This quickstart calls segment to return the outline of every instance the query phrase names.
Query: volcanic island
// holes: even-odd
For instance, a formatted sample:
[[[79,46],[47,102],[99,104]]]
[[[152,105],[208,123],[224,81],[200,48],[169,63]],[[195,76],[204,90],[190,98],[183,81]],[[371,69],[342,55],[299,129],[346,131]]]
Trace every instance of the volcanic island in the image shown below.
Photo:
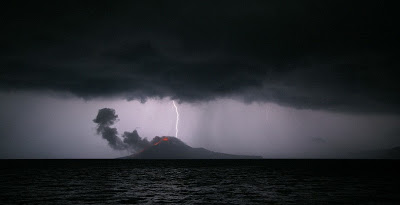
[[[154,143],[140,151],[131,155],[124,157],[118,159],[262,159],[262,156],[237,155],[221,153],[208,150],[204,148],[193,148],[189,146],[176,137],[166,136],[161,137],[156,137],[158,140]]]

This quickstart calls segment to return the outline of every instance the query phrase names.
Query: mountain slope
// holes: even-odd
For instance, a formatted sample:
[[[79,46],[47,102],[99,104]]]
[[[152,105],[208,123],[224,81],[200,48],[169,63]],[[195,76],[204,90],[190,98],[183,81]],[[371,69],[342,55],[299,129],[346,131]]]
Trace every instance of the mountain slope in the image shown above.
[[[151,146],[143,150],[142,151],[126,157],[121,158],[124,159],[260,159],[263,157],[256,156],[234,155],[222,153],[215,152],[202,148],[193,148],[187,145],[180,140],[174,137],[163,137],[157,142],[156,142]]]

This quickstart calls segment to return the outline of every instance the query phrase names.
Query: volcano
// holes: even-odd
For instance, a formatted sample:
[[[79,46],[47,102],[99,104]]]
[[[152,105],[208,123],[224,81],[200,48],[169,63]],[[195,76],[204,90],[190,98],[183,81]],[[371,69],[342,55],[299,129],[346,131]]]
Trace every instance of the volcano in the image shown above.
[[[187,145],[176,137],[161,137],[159,141],[153,142],[153,144],[139,152],[129,156],[123,157],[120,159],[260,159],[263,157],[257,156],[235,155],[216,152],[211,151],[203,148],[193,148]]]

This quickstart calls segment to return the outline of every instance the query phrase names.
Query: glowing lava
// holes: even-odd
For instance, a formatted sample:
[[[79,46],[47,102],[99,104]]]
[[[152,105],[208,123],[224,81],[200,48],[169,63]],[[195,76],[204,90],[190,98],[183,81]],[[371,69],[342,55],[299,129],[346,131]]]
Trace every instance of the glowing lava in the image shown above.
[[[163,141],[168,141],[168,137],[165,137],[163,138],[159,141],[154,144],[154,145],[158,145],[159,144]]]
[[[175,125],[176,129],[176,133],[175,137],[178,138],[178,130],[179,116],[178,108],[177,107],[174,100],[172,101],[176,111],[177,116],[176,119],[176,127]]]

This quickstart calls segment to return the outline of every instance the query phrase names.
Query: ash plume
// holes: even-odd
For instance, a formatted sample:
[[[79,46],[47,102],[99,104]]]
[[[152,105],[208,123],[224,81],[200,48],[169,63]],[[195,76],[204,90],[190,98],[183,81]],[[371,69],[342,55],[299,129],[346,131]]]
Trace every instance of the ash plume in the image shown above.
[[[127,145],[129,149],[134,150],[139,150],[144,148],[150,145],[149,141],[145,138],[142,139],[139,135],[137,131],[138,130],[135,130],[131,132],[124,132],[123,136],[122,134],[123,140],[123,142]]]
[[[107,140],[110,147],[116,150],[126,150],[130,152],[136,152],[141,150],[145,148],[150,145],[149,141],[145,138],[141,138],[136,130],[129,132],[125,132],[122,136],[123,140],[118,136],[118,132],[116,128],[110,127],[116,123],[119,119],[114,109],[110,108],[104,108],[99,110],[97,115],[93,122],[97,124],[97,128],[96,130],[97,134],[102,136],[103,138]]]

